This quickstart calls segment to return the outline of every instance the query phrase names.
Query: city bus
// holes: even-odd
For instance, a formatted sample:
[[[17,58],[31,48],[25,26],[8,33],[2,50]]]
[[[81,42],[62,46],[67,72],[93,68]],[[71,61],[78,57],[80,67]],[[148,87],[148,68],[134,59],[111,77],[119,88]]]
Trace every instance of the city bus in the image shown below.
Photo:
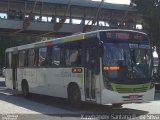
[[[63,98],[67,98],[70,103],[75,107],[80,106],[82,102],[89,102],[103,105],[110,104],[119,106],[126,103],[144,102],[154,100],[154,95],[155,89],[154,82],[152,78],[153,72],[153,59],[149,39],[145,33],[131,30],[111,29],[106,30],[101,30],[77,34],[65,37],[19,46],[6,49],[6,86],[10,89],[15,89],[22,92],[25,97],[28,97],[32,93]]]

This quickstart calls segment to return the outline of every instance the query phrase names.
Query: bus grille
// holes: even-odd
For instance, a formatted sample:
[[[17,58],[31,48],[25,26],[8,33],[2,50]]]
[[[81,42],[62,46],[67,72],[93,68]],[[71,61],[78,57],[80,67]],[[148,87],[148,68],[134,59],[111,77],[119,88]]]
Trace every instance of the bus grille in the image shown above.
[[[118,88],[117,86],[116,90],[117,92],[122,93],[135,92],[144,92],[148,90],[148,87],[134,88]]]

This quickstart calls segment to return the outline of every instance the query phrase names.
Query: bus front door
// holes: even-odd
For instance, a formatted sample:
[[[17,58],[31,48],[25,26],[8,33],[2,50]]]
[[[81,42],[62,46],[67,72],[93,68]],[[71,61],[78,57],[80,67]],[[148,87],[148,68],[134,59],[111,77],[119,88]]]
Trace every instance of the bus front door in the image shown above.
[[[18,59],[18,55],[17,54],[13,54],[12,65],[12,79],[13,85],[13,89],[17,89],[17,73]]]
[[[92,59],[93,61],[92,57],[93,51],[91,49],[87,49],[86,52],[86,58],[85,62],[86,60],[85,69],[85,92],[86,100],[91,101],[96,101],[96,81],[94,71],[92,69]]]

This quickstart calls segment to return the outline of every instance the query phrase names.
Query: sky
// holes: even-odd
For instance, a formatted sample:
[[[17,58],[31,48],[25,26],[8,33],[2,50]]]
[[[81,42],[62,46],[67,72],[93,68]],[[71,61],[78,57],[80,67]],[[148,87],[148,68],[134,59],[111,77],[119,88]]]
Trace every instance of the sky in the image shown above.
[[[130,4],[130,0],[105,0],[105,2],[117,4],[125,4],[129,5]],[[100,0],[91,0],[94,1],[102,1]]]

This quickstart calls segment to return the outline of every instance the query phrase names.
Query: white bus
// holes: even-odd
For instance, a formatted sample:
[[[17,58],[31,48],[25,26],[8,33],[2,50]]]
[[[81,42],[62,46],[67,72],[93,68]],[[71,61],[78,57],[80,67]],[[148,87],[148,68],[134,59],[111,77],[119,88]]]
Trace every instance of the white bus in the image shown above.
[[[81,101],[90,102],[104,105],[107,104],[120,105],[125,103],[142,102],[154,100],[154,96],[155,88],[152,78],[153,70],[153,64],[152,53],[149,41],[147,36],[145,33],[129,30],[104,30],[89,32],[56,39],[52,39],[48,41],[44,41],[36,43],[6,49],[6,86],[11,89],[15,89],[22,91],[23,95],[27,97],[29,93],[33,93],[64,98],[68,98],[73,106],[80,106]]]

